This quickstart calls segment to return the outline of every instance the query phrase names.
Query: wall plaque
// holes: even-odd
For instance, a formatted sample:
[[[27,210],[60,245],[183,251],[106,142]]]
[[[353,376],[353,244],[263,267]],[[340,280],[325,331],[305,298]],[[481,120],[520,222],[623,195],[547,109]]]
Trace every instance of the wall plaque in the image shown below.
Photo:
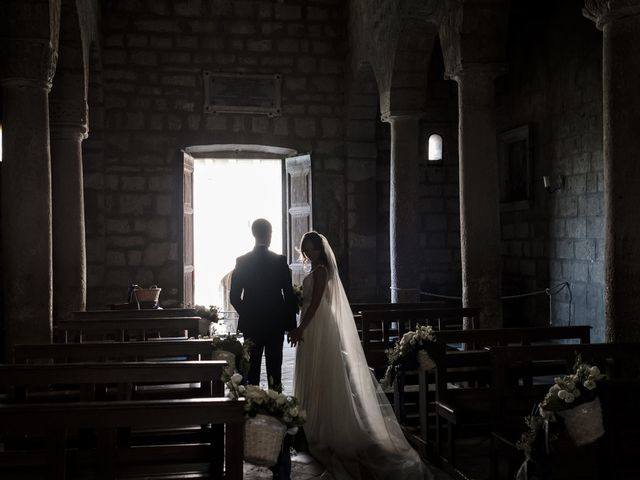
[[[265,114],[269,116],[279,116],[281,112],[281,74],[257,74],[223,73],[203,71],[205,92],[204,113],[218,113],[225,112],[236,113]]]

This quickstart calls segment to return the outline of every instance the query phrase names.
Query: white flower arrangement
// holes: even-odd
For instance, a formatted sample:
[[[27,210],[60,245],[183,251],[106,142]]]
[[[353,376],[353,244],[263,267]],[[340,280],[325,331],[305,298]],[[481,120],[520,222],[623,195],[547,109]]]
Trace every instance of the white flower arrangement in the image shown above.
[[[234,399],[244,397],[246,401],[245,410],[248,416],[252,417],[258,414],[265,414],[276,418],[281,421],[291,430],[303,425],[306,419],[306,413],[300,406],[296,397],[290,396],[270,389],[265,390],[255,385],[242,385],[243,376],[226,368],[222,378],[225,382],[228,389],[228,397]]]
[[[528,430],[522,434],[521,439],[516,443],[516,447],[524,452],[527,461],[532,459],[535,441],[539,432],[542,428],[548,428],[549,423],[557,420],[556,415],[596,399],[596,382],[604,378],[598,367],[583,363],[578,354],[574,368],[575,372],[570,375],[555,378],[554,382],[533,415],[525,417]]]
[[[395,380],[396,368],[399,365],[417,361],[417,355],[427,342],[435,341],[435,332],[431,326],[423,326],[417,325],[416,330],[405,333],[399,341],[397,341],[393,348],[385,351],[389,364],[386,370],[384,377],[381,382],[382,388],[387,388],[391,386]]]

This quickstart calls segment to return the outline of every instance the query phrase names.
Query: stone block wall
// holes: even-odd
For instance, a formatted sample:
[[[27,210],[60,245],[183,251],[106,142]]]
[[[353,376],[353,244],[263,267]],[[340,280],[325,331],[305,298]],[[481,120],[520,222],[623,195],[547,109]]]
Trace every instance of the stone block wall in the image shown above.
[[[511,13],[509,74],[498,82],[498,130],[503,131],[527,123],[532,127],[533,160],[531,209],[502,213],[503,294],[511,294],[539,290],[568,281],[571,290],[565,289],[551,299],[551,319],[554,325],[588,324],[593,326],[592,340],[603,340],[604,322],[603,291],[604,231],[602,157],[602,132],[601,33],[581,14],[582,2],[572,0],[543,10],[536,1],[525,2],[524,7]],[[543,294],[536,302],[532,299],[520,302],[517,308],[505,309],[505,315],[516,315],[520,317],[504,319],[516,324],[545,324],[549,319],[549,302]],[[542,182],[542,175],[565,177],[564,188],[554,193],[545,192]]]
[[[343,3],[338,0],[289,1],[201,0],[170,1],[166,0],[111,0],[102,2],[101,20],[104,99],[103,170],[89,178],[90,197],[102,197],[103,212],[89,201],[87,217],[103,213],[103,229],[88,224],[87,233],[91,256],[88,274],[90,308],[102,307],[104,303],[123,301],[130,280],[145,286],[156,284],[162,287],[162,305],[176,305],[180,282],[182,202],[181,195],[181,149],[192,145],[249,144],[278,146],[311,153],[314,179],[314,226],[328,236],[341,263],[346,259],[345,239],[344,82],[345,41]],[[282,74],[282,115],[271,118],[264,115],[203,113],[203,71]],[[105,295],[93,292],[100,287]]]

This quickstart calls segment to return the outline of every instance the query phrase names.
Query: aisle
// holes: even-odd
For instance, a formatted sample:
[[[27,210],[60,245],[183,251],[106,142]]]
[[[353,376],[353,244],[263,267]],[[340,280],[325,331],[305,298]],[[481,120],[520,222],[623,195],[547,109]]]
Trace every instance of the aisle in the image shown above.
[[[283,392],[287,394],[293,394],[293,377],[295,362],[295,355],[296,349],[285,342],[283,350],[282,378]],[[260,384],[262,388],[267,388],[267,377],[266,373],[265,360],[263,355],[261,367],[261,379]]]

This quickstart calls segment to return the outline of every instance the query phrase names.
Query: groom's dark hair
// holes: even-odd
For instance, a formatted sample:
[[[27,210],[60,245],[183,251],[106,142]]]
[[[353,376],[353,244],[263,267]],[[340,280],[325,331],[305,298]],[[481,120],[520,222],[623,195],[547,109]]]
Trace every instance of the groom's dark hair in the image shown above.
[[[252,234],[256,240],[265,240],[269,237],[272,232],[272,227],[269,221],[263,218],[259,218],[252,223],[251,228]]]

